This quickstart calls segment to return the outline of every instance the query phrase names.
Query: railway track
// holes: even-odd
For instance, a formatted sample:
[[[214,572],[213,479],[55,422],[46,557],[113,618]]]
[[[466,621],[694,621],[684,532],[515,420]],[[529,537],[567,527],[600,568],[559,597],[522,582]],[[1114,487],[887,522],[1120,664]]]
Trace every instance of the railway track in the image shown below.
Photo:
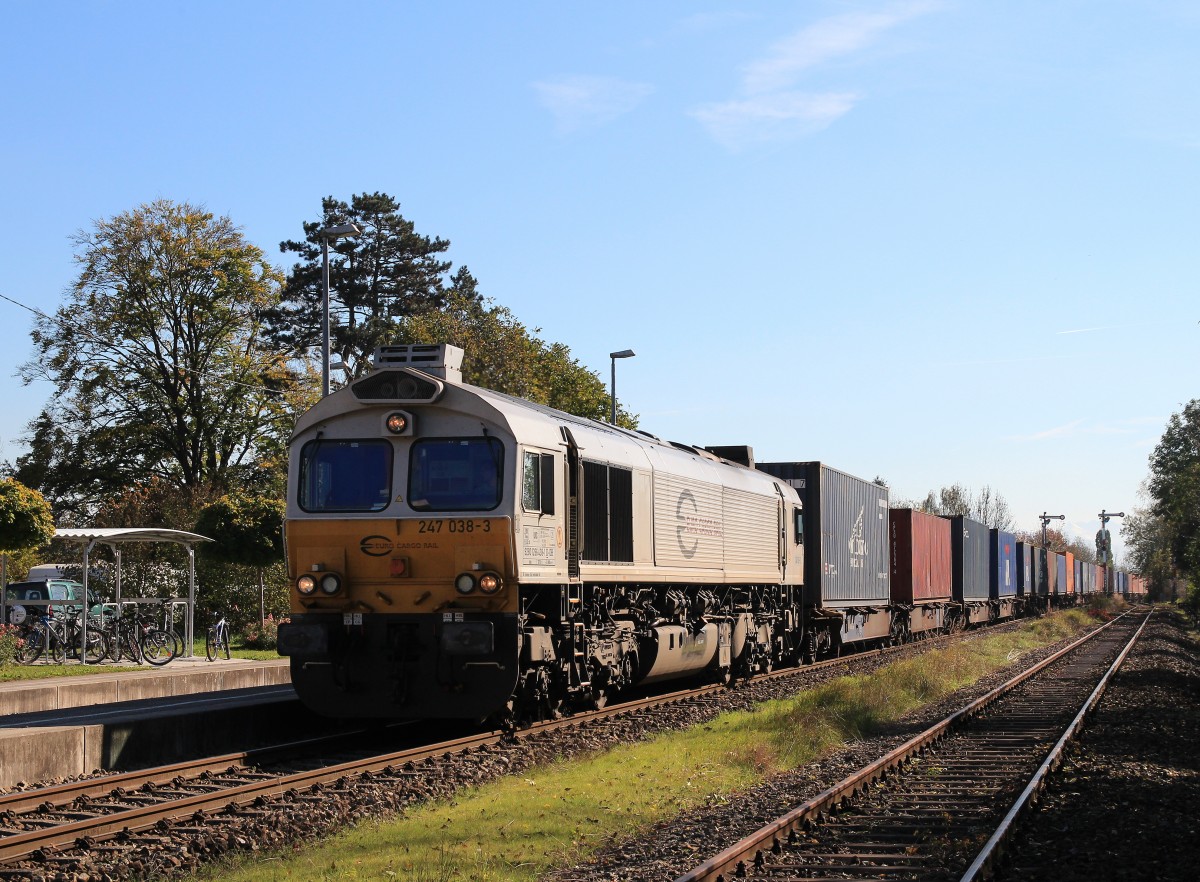
[[[733,879],[808,880],[880,879],[967,880],[983,878],[1010,841],[1020,815],[1033,800],[1069,742],[1150,618],[1127,615],[1084,637],[923,732],[895,750],[675,880],[679,882],[729,882]]]
[[[428,791],[417,780],[441,775],[436,766],[444,760],[500,749],[504,745],[532,744],[565,730],[595,727],[609,720],[629,718],[657,709],[716,703],[730,691],[724,686],[710,685],[627,702],[557,720],[536,723],[515,733],[492,731],[382,754],[375,753],[332,764],[303,761],[313,767],[296,770],[292,757],[341,751],[339,735],[13,793],[0,796],[0,878],[25,879],[52,868],[78,868],[84,860],[106,865],[153,849],[192,848],[215,833],[273,817],[281,802],[336,800],[363,782],[388,785],[396,790],[416,793],[415,802]],[[891,647],[792,669],[783,669],[755,679],[754,683],[783,683],[862,660],[883,659],[907,648]],[[954,636],[921,642],[931,648]],[[269,771],[269,766],[286,764],[284,771]]]

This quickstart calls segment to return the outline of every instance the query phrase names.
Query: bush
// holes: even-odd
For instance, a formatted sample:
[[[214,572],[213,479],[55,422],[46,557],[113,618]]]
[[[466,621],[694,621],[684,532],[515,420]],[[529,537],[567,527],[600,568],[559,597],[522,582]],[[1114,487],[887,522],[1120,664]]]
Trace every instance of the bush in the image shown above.
[[[264,624],[254,621],[244,626],[241,633],[243,644],[246,648],[253,649],[272,650],[277,649],[279,625],[290,620],[286,618],[275,619],[273,615],[267,614]]]
[[[20,644],[19,629],[12,625],[0,625],[0,666],[14,664],[17,650]]]

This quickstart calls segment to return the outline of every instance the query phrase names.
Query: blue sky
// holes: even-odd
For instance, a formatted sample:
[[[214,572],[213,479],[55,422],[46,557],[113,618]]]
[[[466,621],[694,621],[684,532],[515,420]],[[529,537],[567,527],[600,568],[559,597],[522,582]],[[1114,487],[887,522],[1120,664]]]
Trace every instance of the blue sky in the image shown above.
[[[1200,5],[1164,0],[825,2],[617,2],[602,3],[48,3],[7,5],[0,37],[4,138],[0,140],[0,294],[51,312],[73,278],[72,233],[156,197],[190,202],[229,216],[282,267],[278,245],[319,214],[320,198],[384,190],[424,234],[450,239],[452,260],[470,267],[486,293],[607,378],[609,351],[632,347],[638,356],[618,365],[618,395],[652,433],[691,444],[752,444],[760,460],[818,459],[868,478],[881,475],[905,498],[954,481],[1004,494],[1025,529],[1045,510],[1067,514],[1067,529],[1090,538],[1100,509],[1130,510],[1167,417],[1196,395],[1200,314],[1196,239],[1200,191]],[[52,391],[12,376],[32,352],[29,313],[0,300],[7,343],[0,351],[0,460],[20,455],[22,432]]]

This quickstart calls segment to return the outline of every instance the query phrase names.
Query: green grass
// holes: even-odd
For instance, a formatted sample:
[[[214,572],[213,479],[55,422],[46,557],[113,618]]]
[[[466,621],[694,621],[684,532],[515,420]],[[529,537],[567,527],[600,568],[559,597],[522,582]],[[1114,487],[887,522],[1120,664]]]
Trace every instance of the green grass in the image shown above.
[[[231,642],[231,657],[236,658],[256,660],[277,660],[283,657],[274,649],[267,650],[247,648],[239,642],[236,635]],[[198,634],[193,643],[193,654],[202,658],[205,657],[205,638],[204,634]]]
[[[1080,610],[1030,621],[1011,633],[978,636],[953,646],[895,663],[869,675],[840,678],[786,700],[764,703],[752,711],[726,714],[709,723],[633,745],[623,745],[579,760],[558,762],[462,792],[456,798],[419,807],[398,819],[362,824],[317,847],[286,855],[244,857],[209,872],[207,878],[248,882],[287,880],[414,880],[430,882],[531,882],[549,869],[579,862],[606,843],[628,839],[679,813],[748,788],[770,776],[807,763],[851,741],[877,733],[909,711],[939,699],[1039,647],[1069,636],[1093,621]]]
[[[79,676],[144,670],[144,667],[134,667],[107,665],[83,665],[76,662],[62,664],[44,664],[20,665],[13,663],[0,665],[0,682],[8,682],[72,676]]]

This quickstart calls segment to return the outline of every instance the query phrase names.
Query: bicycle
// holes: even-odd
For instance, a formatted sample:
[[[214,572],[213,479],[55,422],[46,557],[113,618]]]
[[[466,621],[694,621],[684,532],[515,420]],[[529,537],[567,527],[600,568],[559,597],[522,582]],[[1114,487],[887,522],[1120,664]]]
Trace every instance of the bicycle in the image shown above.
[[[50,650],[52,643],[58,645],[58,636],[51,627],[49,617],[43,613],[29,614],[19,625],[19,641],[14,660],[21,665],[33,664],[46,651]]]
[[[215,660],[221,653],[227,661],[230,657],[229,626],[223,614],[213,613],[213,624],[209,627],[206,637],[206,657],[210,662]]]
[[[124,657],[139,665],[144,661],[140,646],[140,634],[137,612],[131,608],[124,611],[105,614],[105,631],[109,647],[109,657],[115,662],[120,662]]]
[[[61,615],[56,615],[55,619],[61,622],[62,634],[61,640],[66,655],[72,658],[79,658],[80,645],[83,639],[84,621],[83,616],[87,615],[87,640],[84,655],[85,662],[92,664],[99,663],[110,654],[109,640],[104,630],[104,625],[98,617],[89,614],[86,610],[72,606],[64,609]],[[59,662],[64,659],[56,658]]]
[[[138,631],[138,646],[143,659],[152,666],[163,666],[183,653],[183,640],[170,624],[169,601],[164,600],[160,604],[165,627],[161,627],[156,620],[149,615],[139,612],[136,617],[136,627]]]

